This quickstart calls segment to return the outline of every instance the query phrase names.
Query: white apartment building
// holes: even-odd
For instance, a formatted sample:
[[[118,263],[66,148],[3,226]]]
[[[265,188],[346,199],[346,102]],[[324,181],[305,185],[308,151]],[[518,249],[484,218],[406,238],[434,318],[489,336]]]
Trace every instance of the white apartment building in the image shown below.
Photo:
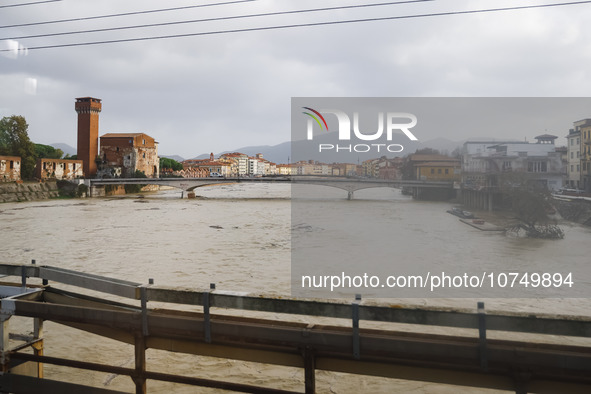
[[[560,153],[556,152],[554,140],[558,137],[545,134],[536,137],[537,143],[531,143],[524,141],[469,141],[464,144],[462,151],[462,183],[464,188],[476,190],[500,187],[502,182],[510,178],[507,174],[514,173],[524,174],[530,182],[535,182],[551,190],[559,190],[563,185],[563,167]]]
[[[244,176],[249,174],[249,166],[248,162],[249,160],[248,155],[241,153],[236,152],[232,153],[222,154],[219,159],[224,160],[231,162],[231,176]]]
[[[576,129],[571,129],[566,137],[567,139],[567,178],[566,185],[568,188],[577,189],[581,188],[581,131]]]

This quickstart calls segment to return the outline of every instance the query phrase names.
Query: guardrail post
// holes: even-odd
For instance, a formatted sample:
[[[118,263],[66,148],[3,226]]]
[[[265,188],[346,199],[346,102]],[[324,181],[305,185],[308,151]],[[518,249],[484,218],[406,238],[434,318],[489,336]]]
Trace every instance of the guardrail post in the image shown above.
[[[356,360],[360,359],[360,348],[359,325],[359,302],[361,301],[361,297],[360,293],[355,295],[355,300],[352,305],[352,324],[353,356]]]
[[[10,350],[9,345],[9,320],[11,315],[4,314],[0,314],[0,375],[8,372],[9,366],[9,354]]]
[[[527,394],[528,392],[528,387],[529,381],[531,377],[531,374],[523,372],[519,372],[514,375],[515,388],[515,393],[518,394]]]
[[[303,352],[305,373],[305,394],[315,394],[315,357],[313,351],[308,347],[306,347]]]
[[[485,309],[484,302],[477,302],[478,314],[479,338],[480,365],[482,369],[487,370],[488,366],[487,354],[486,337],[486,314]]]
[[[40,318],[34,318],[34,330],[33,335],[34,339],[39,339],[32,346],[35,356],[43,356],[44,350],[43,330],[43,326],[44,320]],[[43,363],[39,362],[37,364],[37,378],[43,378],[44,373],[43,372]]]
[[[211,327],[210,304],[210,293],[216,288],[215,283],[210,283],[210,291],[203,293],[203,302],[204,324],[204,339],[206,343],[211,343]]]
[[[22,265],[21,268],[21,285],[24,290],[26,287],[27,279],[26,270],[26,266]]]
[[[146,344],[146,337],[149,335],[147,309],[147,285],[141,285],[140,290],[141,309],[142,317],[142,329],[141,333],[136,333],[134,346],[135,354],[135,374],[132,378],[136,387],[136,394],[146,394],[147,391],[145,374],[146,370],[146,360],[145,356]],[[154,285],[154,279],[149,277],[148,285]]]
[[[140,287],[141,312],[142,320],[142,333],[145,337],[149,335],[148,323],[147,310],[147,289],[145,285],[144,285]]]
[[[135,374],[132,378],[136,387],[135,394],[146,394],[147,391],[145,374],[146,370],[146,365],[145,352],[146,348],[145,337],[141,333],[137,333],[135,337]]]

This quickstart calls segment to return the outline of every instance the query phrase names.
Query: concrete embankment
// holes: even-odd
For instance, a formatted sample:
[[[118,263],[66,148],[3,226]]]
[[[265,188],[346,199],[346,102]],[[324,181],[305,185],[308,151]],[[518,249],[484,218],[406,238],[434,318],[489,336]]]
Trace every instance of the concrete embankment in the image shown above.
[[[20,184],[12,183],[4,184],[0,183],[0,203],[7,202],[34,201],[37,200],[43,200],[59,196],[58,187],[56,182],[51,182],[41,183],[36,182],[32,183],[24,183]]]
[[[553,201],[554,206],[561,216],[564,219],[588,226],[591,226],[591,201],[580,199],[573,199],[569,200],[565,199],[555,199]]]

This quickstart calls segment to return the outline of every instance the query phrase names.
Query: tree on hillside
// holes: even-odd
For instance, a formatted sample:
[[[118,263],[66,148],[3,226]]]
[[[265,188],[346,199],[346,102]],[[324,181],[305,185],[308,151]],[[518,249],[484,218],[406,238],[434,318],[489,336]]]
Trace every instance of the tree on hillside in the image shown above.
[[[48,145],[39,144],[35,144],[35,155],[37,159],[41,158],[54,159],[61,159],[65,153],[61,149],[57,149],[53,147]]]
[[[5,117],[0,120],[0,154],[7,155],[17,156],[21,157],[21,178],[25,179],[29,179],[33,178],[36,161],[35,154],[35,146],[28,137],[28,124],[23,116],[14,115],[9,117]]]

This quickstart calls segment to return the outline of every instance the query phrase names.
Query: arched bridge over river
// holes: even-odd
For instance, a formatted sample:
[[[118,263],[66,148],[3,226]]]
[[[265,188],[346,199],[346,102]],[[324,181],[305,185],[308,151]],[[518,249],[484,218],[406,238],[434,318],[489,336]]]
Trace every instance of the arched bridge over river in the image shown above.
[[[348,192],[348,199],[352,199],[355,191],[364,189],[381,187],[396,188],[411,188],[415,196],[419,194],[419,190],[436,188],[443,189],[453,189],[453,182],[405,180],[393,180],[369,178],[339,177],[313,176],[268,176],[266,177],[216,177],[194,178],[130,178],[96,179],[87,180],[91,186],[124,185],[135,184],[168,186],[178,188],[184,191],[191,191],[200,187],[221,184],[252,183],[283,183],[320,185],[338,188]]]

